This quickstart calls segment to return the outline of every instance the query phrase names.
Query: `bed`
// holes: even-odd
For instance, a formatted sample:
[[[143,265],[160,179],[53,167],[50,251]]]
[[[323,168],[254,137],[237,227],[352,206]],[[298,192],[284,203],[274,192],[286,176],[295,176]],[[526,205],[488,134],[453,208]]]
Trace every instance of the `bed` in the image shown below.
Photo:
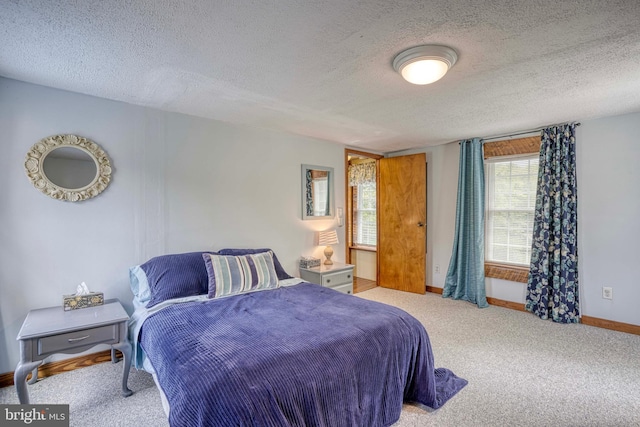
[[[420,322],[398,308],[348,295],[291,277],[282,268],[274,253],[267,249],[245,250],[228,249],[214,253],[198,252],[157,257],[129,270],[136,309],[129,325],[134,344],[134,365],[152,373],[161,393],[170,424],[178,426],[389,426],[399,419],[403,402],[414,402],[436,410],[466,385],[466,381],[444,368],[435,368],[428,335]]]

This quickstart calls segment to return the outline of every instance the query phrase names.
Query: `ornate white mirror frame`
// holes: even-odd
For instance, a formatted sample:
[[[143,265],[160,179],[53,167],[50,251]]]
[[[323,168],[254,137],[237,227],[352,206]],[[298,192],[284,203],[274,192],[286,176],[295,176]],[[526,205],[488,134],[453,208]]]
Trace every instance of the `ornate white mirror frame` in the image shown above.
[[[48,196],[58,200],[76,202],[92,198],[104,191],[110,182],[112,171],[110,161],[105,151],[96,143],[86,138],[70,134],[64,134],[46,137],[33,145],[27,153],[24,166],[26,174],[34,186]],[[44,172],[44,162],[48,155],[55,150],[63,147],[70,147],[80,150],[90,156],[95,163],[96,169],[96,175],[89,184],[78,188],[66,188],[55,184]]]

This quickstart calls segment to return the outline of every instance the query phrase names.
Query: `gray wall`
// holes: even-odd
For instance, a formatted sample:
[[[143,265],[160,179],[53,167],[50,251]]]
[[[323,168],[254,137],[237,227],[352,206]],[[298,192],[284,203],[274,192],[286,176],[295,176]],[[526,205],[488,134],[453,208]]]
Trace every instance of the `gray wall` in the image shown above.
[[[640,300],[640,282],[637,271],[640,255],[640,169],[637,165],[640,157],[640,113],[585,121],[577,128],[578,230],[579,269],[582,315],[640,325],[640,311],[637,305]],[[397,155],[426,152],[428,164],[428,234],[427,281],[436,287],[443,287],[452,249],[455,223],[459,144],[455,142],[443,146],[393,153]],[[509,301],[525,303],[526,284],[488,278],[486,282],[488,296]],[[602,299],[602,286],[613,286],[613,300]],[[435,272],[438,265],[441,273]]]
[[[314,230],[336,227],[334,220],[301,221],[301,163],[335,167],[336,206],[343,206],[344,197],[344,146],[327,142],[154,110],[0,78],[0,128],[2,132],[0,170],[3,195],[0,208],[0,373],[13,371],[18,360],[17,333],[29,309],[62,305],[62,295],[75,292],[76,286],[84,280],[92,290],[103,291],[106,298],[119,298],[131,312],[128,268],[159,254],[233,247],[272,247],[290,275],[297,275],[297,260],[300,254],[321,256],[322,249],[314,245]],[[25,154],[32,144],[44,137],[62,133],[74,133],[91,139],[102,146],[111,158],[114,174],[110,185],[99,197],[80,203],[61,202],[47,197],[32,186],[23,170]],[[343,245],[336,245],[334,259],[344,261]],[[344,237],[343,227],[337,229],[342,242]]]

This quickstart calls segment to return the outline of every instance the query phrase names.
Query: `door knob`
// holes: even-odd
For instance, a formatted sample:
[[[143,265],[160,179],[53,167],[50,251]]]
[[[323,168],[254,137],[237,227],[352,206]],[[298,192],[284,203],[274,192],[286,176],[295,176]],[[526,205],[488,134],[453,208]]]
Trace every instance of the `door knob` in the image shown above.
[[[424,225],[424,223],[422,222],[418,222],[418,227],[423,227]]]

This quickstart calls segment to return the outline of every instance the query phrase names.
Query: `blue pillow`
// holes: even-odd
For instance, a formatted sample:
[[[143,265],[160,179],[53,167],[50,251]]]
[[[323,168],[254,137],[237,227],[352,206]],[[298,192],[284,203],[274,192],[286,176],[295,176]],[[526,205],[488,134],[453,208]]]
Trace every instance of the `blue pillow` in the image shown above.
[[[226,248],[228,249],[223,249],[217,252],[220,255],[231,255],[236,256],[243,255],[254,254],[271,251],[272,253],[274,266],[278,280],[284,280],[293,278],[289,275],[288,275],[281,265],[277,258],[275,254],[272,250],[267,248],[259,249],[236,249]]]
[[[168,299],[199,295],[208,293],[208,276],[206,267],[202,257],[203,252],[193,252],[191,253],[174,254],[159,256],[151,259],[140,266],[146,275],[150,292],[150,297],[146,306],[149,308]]]

